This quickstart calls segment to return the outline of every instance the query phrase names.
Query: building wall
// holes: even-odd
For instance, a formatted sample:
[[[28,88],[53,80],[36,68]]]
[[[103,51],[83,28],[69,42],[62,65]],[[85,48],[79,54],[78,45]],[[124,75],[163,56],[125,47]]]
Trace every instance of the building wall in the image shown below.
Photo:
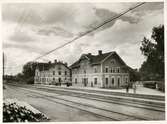
[[[36,70],[34,81],[34,83],[47,84],[54,84],[59,83],[64,84],[62,83],[70,82],[70,72],[69,68],[68,68],[62,64],[57,65],[59,64],[56,65],[52,68],[48,69],[50,70],[40,71],[37,69]]]
[[[128,71],[122,68],[124,67],[116,57],[113,58],[112,56],[108,57],[102,64],[102,68],[103,76],[102,81],[103,79],[102,83],[103,81],[103,87],[107,87],[105,88],[112,87],[120,87],[124,85],[125,85],[126,82],[129,82],[129,74],[126,72]]]
[[[125,82],[129,82],[129,75],[126,70],[122,68],[122,64],[115,58],[113,60],[113,57],[109,57],[109,58],[105,60],[102,64],[96,65],[92,65],[90,64],[88,59],[86,59],[86,58],[80,61],[80,67],[78,68],[72,69],[72,82],[74,86],[79,86],[96,87],[103,87],[107,88],[114,87],[120,87],[126,84],[125,83]],[[106,68],[108,68],[108,70],[106,73]],[[86,81],[86,85],[85,83]],[[116,71],[113,71],[114,70]]]

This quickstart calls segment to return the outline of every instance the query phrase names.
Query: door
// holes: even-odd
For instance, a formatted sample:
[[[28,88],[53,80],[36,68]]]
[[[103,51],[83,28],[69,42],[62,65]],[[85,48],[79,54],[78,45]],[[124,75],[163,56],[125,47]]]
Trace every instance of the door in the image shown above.
[[[118,87],[120,87],[120,78],[118,76]]]
[[[85,87],[86,87],[88,82],[87,78],[84,78],[83,81]]]
[[[111,82],[113,87],[114,85],[114,77],[112,77],[112,81]]]
[[[105,78],[105,82],[107,88],[108,86],[108,78]]]

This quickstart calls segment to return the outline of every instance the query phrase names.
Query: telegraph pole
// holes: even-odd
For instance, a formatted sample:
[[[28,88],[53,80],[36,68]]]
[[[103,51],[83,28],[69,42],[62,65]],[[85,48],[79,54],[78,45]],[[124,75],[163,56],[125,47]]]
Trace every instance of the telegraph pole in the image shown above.
[[[3,78],[4,80],[5,72],[5,70],[4,72],[5,68],[5,62],[4,51],[3,54]]]

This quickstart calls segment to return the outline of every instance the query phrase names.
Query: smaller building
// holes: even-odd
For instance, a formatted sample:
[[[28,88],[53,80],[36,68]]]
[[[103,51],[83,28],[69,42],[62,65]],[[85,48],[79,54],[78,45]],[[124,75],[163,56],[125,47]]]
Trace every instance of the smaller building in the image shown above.
[[[70,82],[70,70],[68,66],[67,67],[67,63],[59,62],[61,61],[57,62],[57,60],[55,60],[54,63],[49,62],[47,63],[38,63],[37,67],[35,71],[34,84],[49,84],[58,85],[65,84]]]

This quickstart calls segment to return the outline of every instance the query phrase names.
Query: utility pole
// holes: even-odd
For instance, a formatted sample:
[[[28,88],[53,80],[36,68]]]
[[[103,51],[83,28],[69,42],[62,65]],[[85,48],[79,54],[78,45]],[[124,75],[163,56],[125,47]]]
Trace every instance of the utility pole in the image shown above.
[[[4,80],[5,72],[5,70],[4,72],[5,68],[5,62],[4,51],[3,54],[3,78]]]

